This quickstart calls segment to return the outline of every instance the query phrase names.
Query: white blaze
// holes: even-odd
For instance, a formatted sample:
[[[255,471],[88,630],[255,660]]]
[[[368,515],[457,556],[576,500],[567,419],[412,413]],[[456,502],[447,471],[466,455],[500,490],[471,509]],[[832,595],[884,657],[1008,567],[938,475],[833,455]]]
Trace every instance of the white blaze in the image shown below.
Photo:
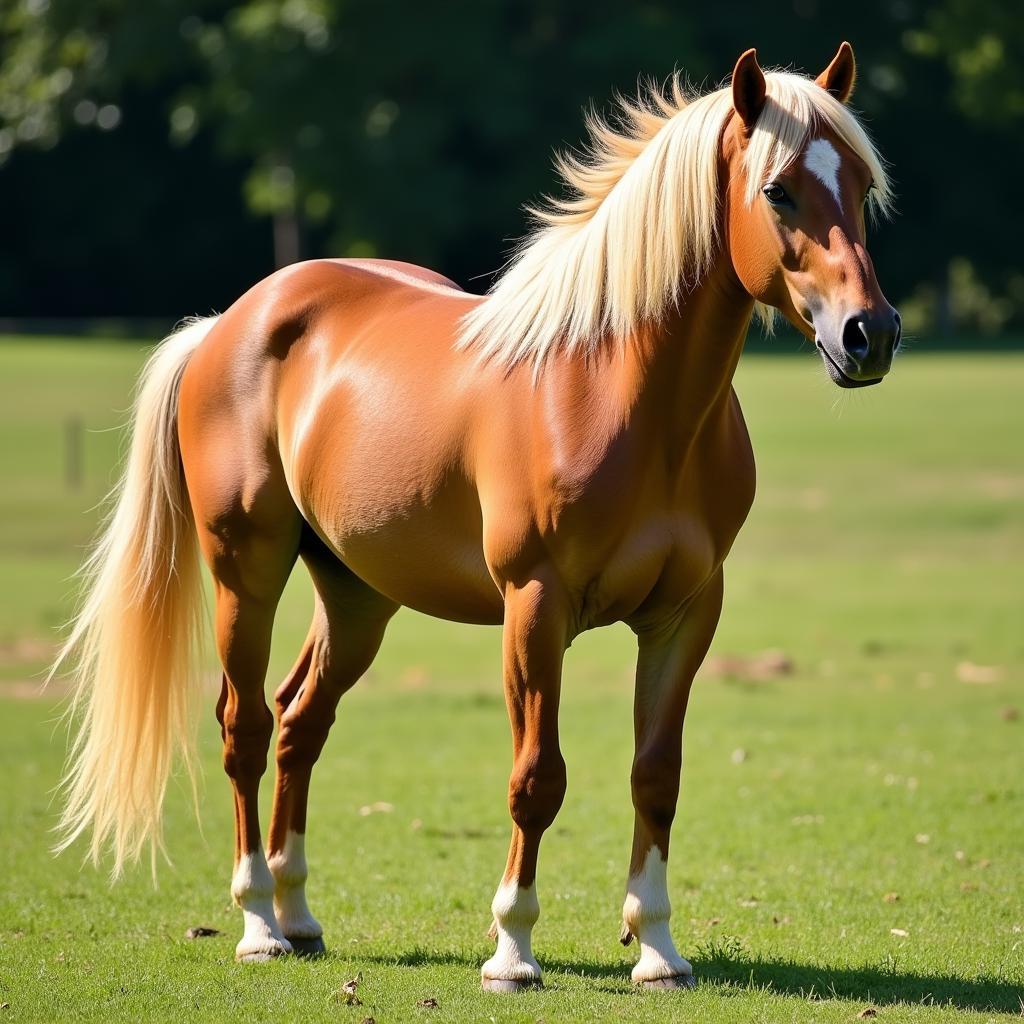
[[[827,187],[837,202],[840,202],[840,189],[838,177],[838,171],[840,164],[840,157],[831,143],[824,139],[819,138],[812,141],[807,147],[804,158],[804,166]]]

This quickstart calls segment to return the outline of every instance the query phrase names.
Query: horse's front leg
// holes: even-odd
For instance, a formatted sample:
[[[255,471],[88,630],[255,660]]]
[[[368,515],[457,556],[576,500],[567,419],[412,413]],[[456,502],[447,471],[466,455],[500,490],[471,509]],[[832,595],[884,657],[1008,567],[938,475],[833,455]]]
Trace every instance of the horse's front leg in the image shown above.
[[[513,737],[514,762],[509,784],[509,806],[513,822],[513,833],[505,872],[492,904],[496,953],[482,966],[482,985],[486,991],[511,992],[541,984],[541,970],[531,950],[531,931],[540,913],[535,881],[539,845],[544,831],[551,825],[562,803],[566,787],[565,763],[560,752],[557,721],[562,660],[568,641],[566,605],[559,588],[535,579],[520,587],[506,588],[503,644],[503,668],[506,699]]]
[[[640,944],[640,957],[631,974],[634,982],[649,988],[691,987],[693,981],[691,965],[676,951],[669,928],[671,909],[667,886],[667,866],[670,832],[678,798],[682,757],[682,728],[692,680],[708,650],[720,616],[722,597],[721,569],[686,606],[683,614],[670,622],[638,630],[639,649],[634,716],[635,752],[631,781],[635,815],[634,835],[623,917],[622,943],[627,944],[635,937]]]

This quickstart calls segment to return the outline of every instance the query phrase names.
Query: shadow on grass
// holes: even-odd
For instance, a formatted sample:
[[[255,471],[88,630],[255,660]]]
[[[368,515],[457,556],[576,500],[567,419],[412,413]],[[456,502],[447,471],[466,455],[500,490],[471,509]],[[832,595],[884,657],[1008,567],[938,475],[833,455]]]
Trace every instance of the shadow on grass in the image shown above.
[[[840,999],[883,1005],[897,1003],[952,1006],[964,1010],[1020,1013],[1023,1006],[1024,988],[993,976],[959,977],[954,975],[930,974],[901,969],[896,959],[887,959],[880,963],[846,967],[834,967],[751,956],[740,950],[711,947],[702,949],[691,959],[699,981],[735,988],[755,988],[810,999]]]
[[[698,983],[737,990],[759,990],[806,999],[833,999],[880,1005],[900,1003],[947,1006],[982,1012],[1020,1013],[1024,1007],[1024,988],[991,976],[969,978],[901,970],[896,960],[887,960],[879,964],[839,968],[747,955],[738,944],[727,942],[704,947],[691,958]],[[558,974],[618,983],[601,988],[624,993],[635,991],[628,980],[629,963],[591,960],[542,958],[542,966],[549,976]],[[480,955],[453,951],[415,949],[395,955],[364,955],[366,959],[387,965],[418,967],[443,966],[479,968]]]

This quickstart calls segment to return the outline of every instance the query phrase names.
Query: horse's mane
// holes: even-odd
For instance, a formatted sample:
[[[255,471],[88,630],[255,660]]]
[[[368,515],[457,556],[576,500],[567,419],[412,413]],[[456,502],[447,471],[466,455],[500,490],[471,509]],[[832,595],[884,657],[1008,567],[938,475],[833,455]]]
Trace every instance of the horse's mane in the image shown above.
[[[571,195],[528,210],[536,223],[482,303],[463,317],[458,344],[508,367],[527,361],[538,370],[555,351],[591,355],[607,344],[621,344],[645,322],[653,322],[708,270],[718,245],[718,167],[721,133],[733,108],[729,87],[701,96],[689,94],[675,75],[664,90],[652,87],[635,101],[619,100],[615,124],[591,114],[586,120],[591,142],[582,154],[558,155],[555,165]],[[876,213],[887,213],[892,199],[885,167],[869,137],[849,109],[810,79],[790,72],[766,72],[767,100],[755,126],[745,155],[748,205],[763,186],[799,155],[816,124],[828,125],[867,165],[874,180],[870,201]]]

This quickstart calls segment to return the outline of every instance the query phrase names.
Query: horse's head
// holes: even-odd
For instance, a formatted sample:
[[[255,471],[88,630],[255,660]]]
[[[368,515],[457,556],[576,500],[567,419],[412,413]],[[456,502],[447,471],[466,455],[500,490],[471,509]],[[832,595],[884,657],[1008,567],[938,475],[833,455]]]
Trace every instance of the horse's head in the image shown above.
[[[799,102],[800,94],[782,95],[785,75],[764,76],[753,49],[739,57],[732,79],[733,116],[723,139],[727,168],[726,229],[734,270],[753,299],[778,310],[806,337],[816,344],[833,383],[848,389],[878,383],[889,370],[900,341],[900,317],[881,292],[865,242],[865,213],[870,204],[886,209],[890,196],[883,166],[859,125],[844,107],[854,86],[855,64],[852,48],[845,41],[828,67],[815,80],[822,93],[809,104]]]

